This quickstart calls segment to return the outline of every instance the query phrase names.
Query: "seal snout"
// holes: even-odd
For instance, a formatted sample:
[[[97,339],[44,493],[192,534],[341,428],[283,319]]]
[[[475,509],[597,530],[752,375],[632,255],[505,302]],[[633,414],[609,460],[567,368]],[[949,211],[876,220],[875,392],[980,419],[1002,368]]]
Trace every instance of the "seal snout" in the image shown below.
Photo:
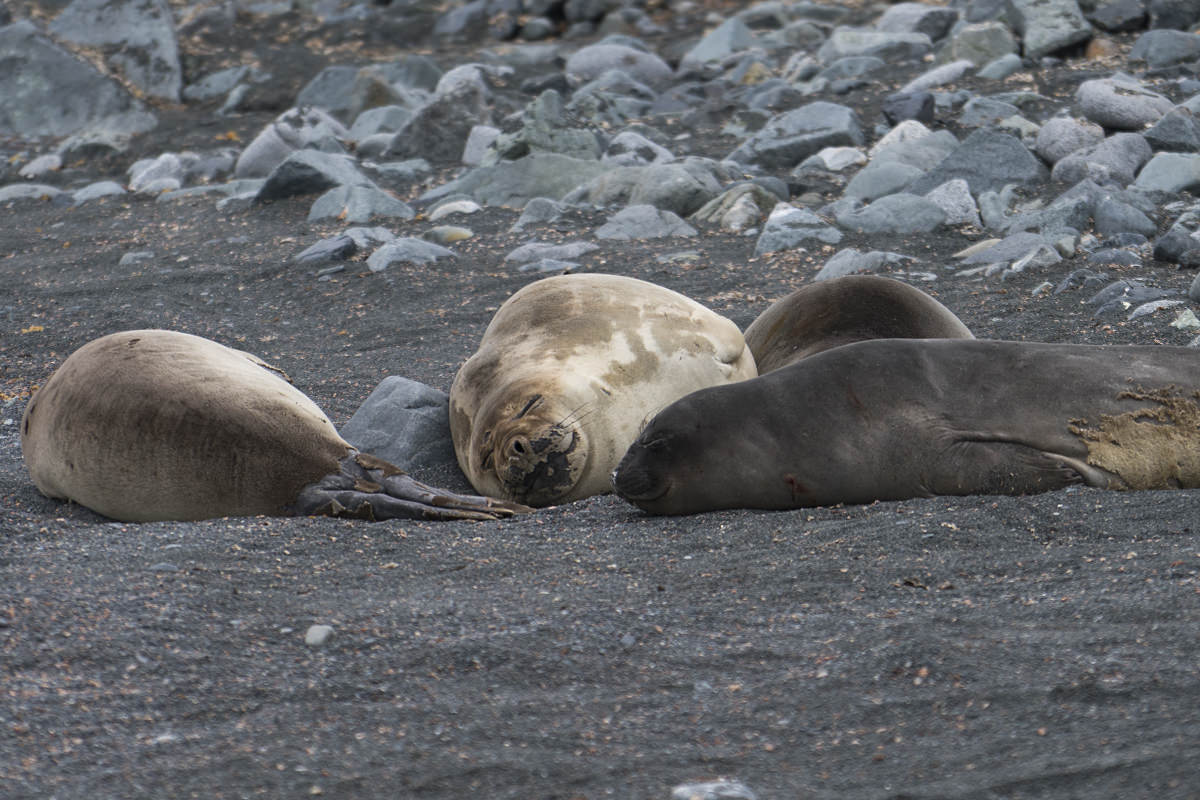
[[[670,487],[669,482],[655,477],[647,467],[643,455],[644,447],[639,443],[635,442],[611,474],[611,483],[616,494],[627,501],[638,504],[659,499],[666,494]]]

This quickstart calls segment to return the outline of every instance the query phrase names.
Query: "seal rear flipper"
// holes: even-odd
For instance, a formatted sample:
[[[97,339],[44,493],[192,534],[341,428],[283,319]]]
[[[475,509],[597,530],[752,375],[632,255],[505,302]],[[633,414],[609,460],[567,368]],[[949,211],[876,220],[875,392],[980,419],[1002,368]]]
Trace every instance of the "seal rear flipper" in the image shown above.
[[[521,505],[480,496],[460,494],[428,486],[416,480],[396,466],[374,456],[352,452],[338,462],[341,470],[303,488],[289,510],[295,514],[361,518],[376,521],[398,518],[440,520],[494,520],[533,510]]]
[[[1086,485],[1103,488],[1121,488],[1119,479],[1107,472],[1096,468],[1073,456],[1049,452],[1019,442],[963,439],[954,443],[937,461],[933,472],[927,475],[924,485],[936,495],[1000,494],[1019,495],[1051,491],[1074,485]]]

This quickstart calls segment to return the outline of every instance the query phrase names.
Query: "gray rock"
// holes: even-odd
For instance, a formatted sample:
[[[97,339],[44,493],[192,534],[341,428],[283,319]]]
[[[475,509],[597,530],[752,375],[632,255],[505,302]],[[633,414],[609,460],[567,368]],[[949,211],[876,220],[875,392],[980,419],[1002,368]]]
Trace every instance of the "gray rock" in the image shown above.
[[[1043,124],[1036,138],[1035,152],[1052,166],[1068,155],[1085,147],[1099,144],[1104,138],[1104,129],[1095,123],[1070,117],[1054,117]]]
[[[361,451],[380,457],[407,471],[418,474],[423,470],[457,465],[449,428],[449,410],[447,394],[424,384],[399,376],[388,376],[381,381],[340,431],[342,438]]]
[[[633,240],[673,237],[689,237],[697,235],[697,231],[674,213],[656,208],[652,205],[631,205],[613,215],[605,224],[595,230],[595,236],[600,239]]]
[[[1126,32],[1144,29],[1146,25],[1147,8],[1145,0],[1110,0],[1106,2],[1100,2],[1087,16],[1092,23],[1102,29],[1109,32]]]
[[[352,236],[341,234],[336,236],[320,240],[307,248],[297,255],[293,261],[297,264],[307,266],[318,266],[337,261],[345,261],[359,251],[359,246]]]
[[[0,53],[4,54],[4,68],[0,70],[0,95],[3,99],[4,111],[0,116],[0,134],[31,138],[64,136],[76,133],[107,118],[140,108],[140,104],[116,82],[102,75],[93,67],[50,42],[31,22],[21,20],[0,29]]]
[[[1193,111],[1185,106],[1178,106],[1167,113],[1143,134],[1147,142],[1156,150],[1193,153],[1200,152],[1200,122]]]
[[[998,190],[1008,184],[1031,186],[1043,182],[1047,176],[1047,170],[1041,163],[1017,138],[1005,133],[982,129],[973,133],[935,167],[908,188],[913,194],[924,194],[949,180],[960,178],[966,180],[975,196],[987,190]]]
[[[915,92],[897,92],[885,97],[881,107],[882,114],[890,124],[896,125],[903,121],[914,120],[924,123],[932,123],[936,106],[935,96],[929,91],[917,91]]]
[[[717,164],[708,160],[692,158],[683,162],[635,167],[608,167],[589,182],[568,194],[563,200],[572,203],[587,203],[598,206],[637,204],[647,204],[685,216],[692,214],[721,192],[721,184],[716,175]]]
[[[681,784],[673,787],[670,800],[758,800],[757,795],[747,786],[740,781],[722,780],[698,783]]]
[[[958,20],[959,12],[953,8],[933,6],[915,2],[901,2],[890,6],[875,23],[875,30],[890,32],[922,33],[928,36],[930,40],[936,42],[944,37]]]
[[[383,217],[406,220],[416,217],[412,208],[402,201],[375,186],[353,185],[343,185],[335,187],[319,197],[313,204],[308,215],[308,221],[313,222],[325,219],[335,219],[351,223],[365,223],[375,217]]]
[[[1124,130],[1139,130],[1155,122],[1175,106],[1169,99],[1142,86],[1135,80],[1126,76],[1118,76],[1110,78],[1095,79],[1082,82],[1076,92],[1076,103],[1081,113],[1087,118],[1106,128]]]
[[[21,167],[18,172],[19,176],[27,180],[35,180],[51,172],[61,169],[63,161],[61,155],[54,153],[38,156]]]
[[[453,71],[442,78],[451,88],[437,92],[429,101],[414,112],[413,116],[394,136],[384,156],[395,158],[424,158],[431,161],[459,162],[472,128],[481,124],[490,125],[492,121],[488,91],[480,82],[465,80],[457,83],[452,76]]]
[[[1019,109],[1012,104],[988,97],[975,97],[968,101],[964,106],[959,116],[959,124],[965,128],[996,127],[1003,120],[1019,115]]]
[[[352,125],[347,132],[347,137],[359,143],[368,137],[383,133],[394,133],[404,126],[413,116],[413,110],[399,105],[383,105],[365,110],[356,116]]]
[[[858,146],[864,144],[864,136],[856,113],[848,107],[823,101],[818,101],[773,117],[764,127],[744,142],[729,155],[729,160],[771,168],[791,168],[810,156],[829,146]]]
[[[1109,197],[1098,202],[1094,211],[1094,225],[1096,233],[1107,238],[1123,233],[1132,232],[1148,237],[1153,236],[1157,233],[1157,225],[1148,217],[1136,208],[1115,198]]]
[[[305,635],[305,644],[310,647],[318,647],[326,645],[335,630],[330,626],[322,624],[314,624],[307,629]]]
[[[1182,265],[1200,263],[1200,241],[1187,226],[1176,222],[1168,231],[1154,241],[1152,253],[1155,259]]]
[[[854,274],[867,274],[880,272],[888,267],[905,267],[917,261],[913,257],[897,253],[882,251],[861,252],[853,248],[847,248],[837,253],[827,261],[814,277],[813,281],[822,281]]]
[[[104,50],[107,65],[148,96],[173,103],[181,102],[182,74],[172,12],[165,0],[73,0],[67,8],[53,20],[49,27],[51,33],[61,40]]]
[[[702,66],[710,62],[720,62],[733,54],[747,50],[757,45],[756,38],[748,26],[740,19],[734,17],[727,20],[708,33],[680,58],[680,69],[683,70]]]
[[[234,169],[235,176],[239,178],[255,178],[266,177],[293,153],[301,149],[315,146],[324,141],[348,138],[349,134],[343,125],[323,110],[316,108],[293,108],[284,112],[258,134],[239,156]]]
[[[591,130],[570,127],[564,109],[561,97],[557,91],[551,89],[545,91],[528,104],[522,115],[522,125],[518,130],[498,136],[481,162],[484,166],[494,164],[501,160],[515,160],[534,152],[546,152],[557,153],[579,159],[598,159],[603,149],[599,137]]]
[[[420,197],[421,201],[431,201],[454,193],[465,193],[484,206],[506,206],[519,208],[534,197],[561,199],[568,193],[613,168],[599,161],[575,159],[555,153],[534,153],[515,161],[503,161],[493,166],[482,166],[471,170],[461,177],[427,192]]]
[[[539,274],[558,273],[565,274],[579,269],[581,265],[577,262],[568,261],[550,258],[544,258],[525,263],[518,267],[518,272],[525,273],[535,273]]]
[[[268,202],[298,195],[313,194],[326,191],[337,186],[374,186],[370,179],[358,170],[353,160],[345,156],[324,153],[313,150],[301,150],[292,154],[273,170],[257,193],[256,198],[257,202]]]
[[[532,199],[526,203],[520,216],[514,225],[510,228],[510,232],[519,232],[531,225],[540,225],[554,222],[560,219],[566,207],[562,202],[548,198],[541,197]]]
[[[1129,58],[1144,61],[1150,68],[1155,69],[1193,61],[1200,59],[1200,36],[1178,30],[1159,29],[1145,32],[1137,40],[1129,52]]]
[[[1195,0],[1150,0],[1147,4],[1150,17],[1150,27],[1156,29],[1173,29],[1182,30],[1190,28],[1200,20],[1200,4]]]
[[[660,145],[633,131],[627,130],[621,132],[610,141],[601,158],[604,162],[620,166],[637,166],[674,161],[675,157],[670,151]]]
[[[896,94],[908,94],[920,91],[924,91],[952,83],[958,80],[975,66],[970,60],[964,59],[934,67],[910,81],[898,90]],[[919,4],[900,4],[904,5],[921,5]],[[926,6],[920,6],[924,8],[933,8]],[[894,5],[892,9],[900,7]]]
[[[817,55],[820,61],[826,64],[848,56],[872,56],[893,62],[920,59],[932,50],[932,41],[927,34],[883,31],[845,27],[837,27],[819,49]]]
[[[962,263],[967,265],[978,264],[990,264],[1017,261],[1037,251],[1041,248],[1052,244],[1049,240],[1039,234],[1027,232],[1020,232],[1008,236],[995,244],[977,251],[963,259]]]
[[[396,183],[410,183],[415,182],[429,175],[432,171],[431,165],[423,159],[418,158],[399,161],[382,163],[374,165],[374,170],[390,181]]]
[[[1123,186],[1133,181],[1139,170],[1150,159],[1152,152],[1150,145],[1142,135],[1135,133],[1116,133],[1096,145],[1080,149],[1063,158],[1055,164],[1052,174],[1054,180],[1073,184],[1088,178],[1097,184],[1112,183]]]
[[[1024,57],[1036,59],[1090,39],[1093,31],[1075,0],[1006,0],[1009,18],[1016,33],[1022,38]]]
[[[988,62],[976,73],[978,77],[991,80],[1002,80],[1020,71],[1024,67],[1021,57],[1015,53],[1008,53]]]
[[[473,167],[481,165],[493,150],[493,146],[501,134],[501,129],[488,125],[474,125],[471,130],[466,141],[461,159],[464,165]]]
[[[127,193],[124,187],[116,182],[107,180],[92,183],[72,193],[73,205],[80,205],[100,198],[125,195]]]
[[[401,237],[383,244],[368,257],[367,264],[371,271],[380,272],[397,263],[405,263],[417,265],[425,265],[444,258],[456,258],[456,253],[443,246],[414,237]]]
[[[844,78],[854,78],[866,76],[886,68],[888,64],[884,60],[873,56],[848,56],[836,60],[820,71],[817,77],[833,80]]]
[[[519,264],[532,262],[544,259],[573,260],[601,248],[592,242],[578,241],[559,243],[550,243],[533,241],[521,246],[510,252],[504,257],[504,261]]]
[[[925,198],[940,207],[946,215],[944,224],[949,225],[969,224],[978,227],[983,226],[977,205],[970,192],[969,186],[964,179],[959,178],[948,181],[925,194]]]
[[[17,200],[35,200],[40,201],[53,200],[66,194],[59,188],[43,184],[26,184],[12,184],[0,187],[0,203],[5,203]]]
[[[435,38],[449,42],[476,42],[487,34],[489,17],[487,0],[473,0],[460,5],[451,6],[437,18],[432,33]]]
[[[195,82],[183,88],[182,93],[184,100],[195,102],[200,102],[222,96],[229,93],[246,78],[251,74],[251,68],[246,65],[238,65],[210,73]]]
[[[175,188],[179,188],[183,182],[185,171],[185,167],[179,156],[174,153],[165,153],[154,159],[143,159],[136,162],[128,168],[129,180],[129,187],[132,191],[139,192],[146,191],[148,187],[158,181],[169,180],[175,183]]]
[[[924,175],[924,170],[919,167],[897,161],[875,159],[850,180],[844,191],[844,196],[858,199],[867,202],[902,190],[918,178]]]
[[[899,193],[882,197],[860,210],[839,214],[837,220],[840,226],[870,234],[879,233],[894,233],[901,234],[933,231],[945,222],[946,214],[940,206],[924,197],[906,193]]]
[[[611,70],[620,70],[636,80],[654,89],[662,89],[672,80],[673,72],[668,64],[655,54],[636,49],[625,45],[603,42],[582,48],[569,56],[565,65],[565,71],[569,78],[581,83],[593,80]]]
[[[949,46],[944,49],[942,56],[945,61],[968,60],[980,67],[1008,54],[1017,52],[1017,43],[1008,27],[997,20],[965,25],[956,30],[951,36]]]
[[[772,210],[756,243],[755,256],[778,251],[795,249],[810,241],[826,244],[836,244],[842,240],[842,233],[807,209],[796,207],[788,203],[780,202]]]
[[[1200,155],[1176,153],[1158,153],[1144,166],[1134,182],[1134,186],[1143,189],[1160,192],[1175,193],[1200,189]]]

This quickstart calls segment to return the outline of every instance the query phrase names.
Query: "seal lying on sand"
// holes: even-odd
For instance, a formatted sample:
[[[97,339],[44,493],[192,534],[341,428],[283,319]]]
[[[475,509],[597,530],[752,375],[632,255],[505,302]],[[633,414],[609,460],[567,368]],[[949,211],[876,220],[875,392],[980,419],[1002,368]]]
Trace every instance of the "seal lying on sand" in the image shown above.
[[[673,401],[696,389],[755,377],[754,360],[735,324],[676,292],[633,278],[599,274],[578,274],[542,279],[519,290],[502,305],[485,331],[478,351],[458,371],[450,391],[450,425],[459,465],[479,493],[535,506],[554,505],[610,491],[609,474],[647,419]]]
[[[852,275],[808,284],[773,303],[745,330],[745,339],[755,358],[758,371],[762,375],[824,350],[858,341],[887,338],[973,338],[968,328],[945,306],[921,290],[895,279],[872,275]]]
[[[518,506],[481,497],[463,496],[425,486],[386,461],[356,451],[338,435],[332,423],[314,403],[257,357],[196,336],[161,329],[115,333],[88,343],[71,355],[29,402],[21,426],[21,443],[26,465],[37,488],[48,497],[69,499],[108,517],[125,521],[184,520],[265,514],[320,514],[368,518],[493,519],[523,510]]]
[[[680,514],[732,507],[775,509],[943,495],[1035,493],[1077,484],[1116,489],[1191,488],[1200,486],[1200,355],[1189,348],[1157,346],[1096,346],[977,340],[886,340],[860,342],[829,350],[753,380],[694,392],[656,415],[628,451],[612,477],[618,495],[651,513]]]

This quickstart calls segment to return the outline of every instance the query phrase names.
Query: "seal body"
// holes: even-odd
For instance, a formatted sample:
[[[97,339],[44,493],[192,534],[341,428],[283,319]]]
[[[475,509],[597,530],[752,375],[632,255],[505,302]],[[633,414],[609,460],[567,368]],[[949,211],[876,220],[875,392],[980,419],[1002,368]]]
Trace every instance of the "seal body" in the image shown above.
[[[676,292],[632,278],[597,273],[550,277],[521,288],[500,307],[485,332],[477,352],[459,369],[450,391],[451,432],[459,464],[479,493],[536,507],[560,503],[610,491],[609,474],[645,422],[659,410],[693,390],[755,377],[754,360],[734,323]]]
[[[886,340],[864,341],[829,350],[753,380],[694,392],[655,416],[623,458],[612,478],[618,495],[652,513],[680,514],[735,507],[775,509],[943,495],[1035,493],[1077,484],[1116,489],[1191,488],[1200,486],[1200,355],[1188,348],[1156,346],[1096,346],[976,340]]]
[[[886,338],[973,338],[969,329],[943,304],[919,289],[895,279],[872,275],[852,275],[808,284],[773,303],[746,330],[745,339],[754,356],[759,374],[765,374],[824,350],[858,341]]]
[[[139,330],[112,334],[90,342],[72,354],[30,400],[22,420],[21,443],[26,466],[37,488],[48,497],[72,500],[106,516],[125,521],[182,520],[265,514],[320,513],[379,518],[394,516],[445,516],[436,505],[454,506],[453,497],[422,486],[391,465],[356,451],[338,435],[332,423],[315,403],[257,357],[194,335],[162,330]],[[486,501],[478,497],[464,518],[491,518]]]

